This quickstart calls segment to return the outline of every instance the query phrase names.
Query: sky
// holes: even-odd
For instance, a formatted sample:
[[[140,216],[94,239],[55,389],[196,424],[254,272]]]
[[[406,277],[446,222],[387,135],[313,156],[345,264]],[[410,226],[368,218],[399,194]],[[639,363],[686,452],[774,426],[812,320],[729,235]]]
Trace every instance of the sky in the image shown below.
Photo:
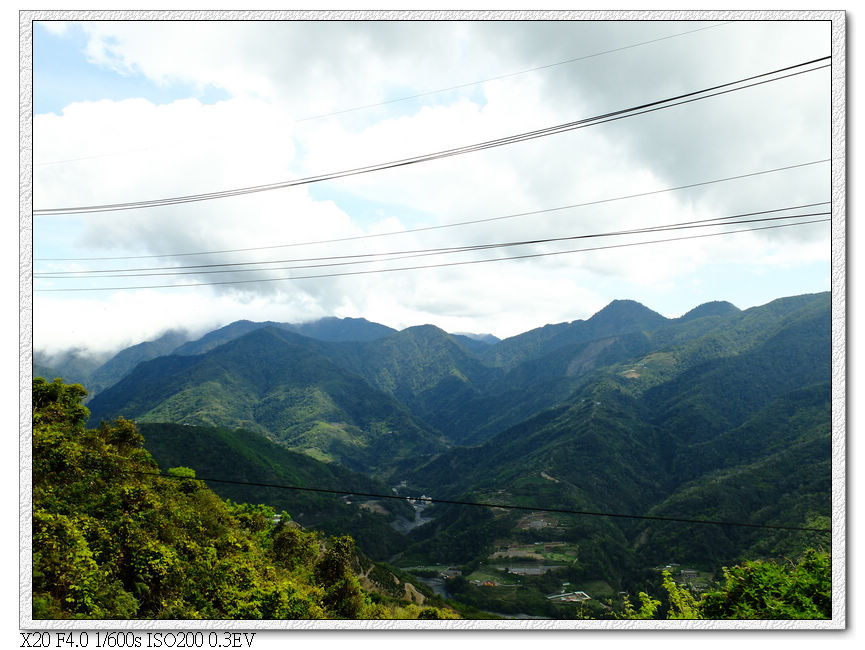
[[[724,21],[713,15],[704,21],[143,21],[39,22],[33,26],[33,346],[37,352],[79,348],[105,354],[180,327],[196,335],[239,319],[303,322],[327,316],[364,318],[398,328],[430,323],[452,332],[491,333],[502,338],[548,324],[587,318],[615,299],[633,299],[670,318],[706,302],[724,299],[743,309],[786,296],[830,290],[831,274],[831,72],[812,63],[808,71],[691,102],[496,147],[428,160],[423,156],[600,116],[813,61],[833,54],[827,21]],[[308,179],[418,157],[419,163],[209,200],[151,205],[155,201]],[[142,208],[79,213],[65,209],[143,202]],[[743,220],[777,219],[724,226],[694,223],[760,212]],[[701,226],[650,233],[608,234],[678,224]],[[515,242],[535,243],[464,251],[440,250]]]

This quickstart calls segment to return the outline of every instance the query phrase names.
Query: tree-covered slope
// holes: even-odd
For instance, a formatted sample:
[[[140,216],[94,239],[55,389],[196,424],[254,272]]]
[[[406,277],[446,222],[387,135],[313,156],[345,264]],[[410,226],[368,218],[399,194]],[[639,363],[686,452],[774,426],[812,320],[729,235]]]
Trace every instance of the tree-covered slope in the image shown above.
[[[287,325],[285,328],[307,337],[324,341],[341,342],[354,342],[373,341],[395,334],[396,330],[390,327],[361,318],[343,318],[328,317],[309,322]]]
[[[170,354],[191,355],[201,354],[255,330],[268,327],[274,327],[324,341],[370,341],[395,333],[392,328],[360,318],[323,318],[318,320],[302,323],[257,322],[241,320],[209,332],[197,339],[191,340],[186,332],[172,330],[151,341],[147,341],[124,348],[103,362],[77,351],[70,351],[51,357],[37,353],[36,376],[59,377],[84,384],[91,398],[123,378],[140,363]],[[56,361],[58,370],[52,370],[50,365],[46,365],[49,360]]]
[[[390,524],[398,517],[414,519],[414,511],[403,501],[385,500],[375,505],[373,511],[365,499],[349,498],[352,491],[363,494],[390,494],[390,488],[385,484],[332,463],[323,463],[307,455],[291,451],[252,431],[161,423],[139,423],[137,427],[143,436],[145,446],[163,470],[178,466],[191,467],[201,477],[218,479],[207,484],[216,493],[235,502],[260,503],[292,513],[292,518],[305,526],[333,534],[349,533],[372,559],[385,560],[396,552],[406,541]]]
[[[317,340],[337,342],[338,341],[370,341],[387,336],[395,332],[392,328],[360,318],[323,318],[318,320],[304,323],[284,323],[271,321],[257,322],[246,320],[239,320],[210,332],[196,340],[187,342],[173,350],[173,354],[190,355],[201,354],[258,329],[267,328],[274,328],[296,333]]]
[[[83,387],[36,379],[33,383],[33,429],[32,618],[37,619],[246,619],[456,618],[452,610],[420,606],[399,598],[410,590],[396,575],[356,554],[352,537],[324,537],[296,526],[284,512],[279,518],[272,507],[224,502],[198,480],[191,468],[179,467],[162,476],[131,421],[118,420],[90,430],[83,428],[89,412],[80,403],[85,394]]]
[[[694,357],[703,355],[707,339],[717,337],[710,335],[674,349],[673,355],[685,370],[670,380],[647,391],[644,400],[653,409],[652,419],[673,436],[695,442],[709,439],[732,427],[737,426],[776,397],[793,390],[829,381],[831,372],[831,317],[828,301],[817,298],[788,313],[777,316],[767,324],[765,309],[750,315],[722,331],[734,345],[706,361],[694,364]],[[755,329],[752,320],[760,322],[760,327]],[[737,330],[741,333],[734,337],[729,333]],[[745,331],[755,332],[749,338]]]
[[[139,363],[172,353],[179,346],[187,340],[186,332],[176,331],[169,331],[153,341],[148,341],[131,346],[120,351],[92,372],[87,382],[87,388],[89,393],[94,395],[117,382],[129,373]]]
[[[267,434],[288,447],[311,454],[322,460],[336,461],[356,470],[380,473],[405,456],[423,456],[443,448],[436,435],[415,419],[404,407],[391,397],[374,389],[360,377],[341,369],[303,344],[303,337],[271,328],[261,328],[201,355],[163,357],[140,365],[125,379],[96,397],[90,404],[93,420],[121,415],[143,422],[161,422],[249,429]]]
[[[643,337],[639,354],[629,359],[612,356],[610,365],[598,364],[587,371],[572,393],[554,406],[500,432],[476,447],[454,449],[409,472],[409,484],[434,495],[443,494],[451,499],[487,501],[548,508],[733,521],[765,525],[805,526],[815,518],[828,516],[830,505],[830,333],[828,296],[818,295],[784,300],[743,312],[726,309],[667,324]],[[617,547],[620,565],[633,568],[672,558],[708,564],[737,561],[748,551],[772,553],[796,545],[788,535],[732,529],[721,532],[672,524],[639,526],[625,518],[613,526],[629,541],[612,543],[616,536],[581,533],[572,520],[560,533],[596,555]],[[453,513],[454,523],[445,526],[445,518],[413,533],[417,552],[440,552],[459,526],[461,535],[480,550],[497,538],[519,535],[517,518],[500,517],[476,524]],[[578,346],[564,347],[537,367],[558,375]],[[504,376],[514,381],[528,377],[534,361],[525,361]],[[663,342],[662,347],[651,347],[656,338]]]
[[[41,376],[50,380],[57,378],[62,378],[66,381],[82,384],[88,381],[91,376],[105,360],[100,356],[93,354],[82,348],[74,348],[50,354],[34,349],[33,354],[34,376]]]
[[[602,338],[637,332],[651,331],[667,323],[668,319],[640,304],[631,300],[615,300],[589,319],[544,326],[500,341],[483,352],[481,358],[489,365],[509,369],[526,360],[540,358],[559,348]]]
[[[320,351],[338,365],[365,378],[371,385],[397,399],[418,416],[435,427],[450,440],[460,442],[459,434],[448,426],[450,414],[465,409],[467,402],[481,394],[500,372],[484,365],[454,337],[431,324],[406,329],[375,341],[359,344],[322,347]]]
[[[640,332],[566,345],[539,358],[523,361],[485,386],[483,391],[459,409],[443,410],[441,428],[449,432],[455,441],[464,445],[476,445],[543,410],[567,403],[578,388],[586,383],[596,370],[648,353],[651,348],[650,339]]]

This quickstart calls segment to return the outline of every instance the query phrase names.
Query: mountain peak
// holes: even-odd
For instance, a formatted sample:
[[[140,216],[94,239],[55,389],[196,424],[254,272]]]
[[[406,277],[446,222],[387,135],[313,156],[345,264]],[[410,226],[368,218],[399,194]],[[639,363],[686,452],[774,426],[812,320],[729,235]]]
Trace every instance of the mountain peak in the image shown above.
[[[376,340],[390,335],[396,332],[393,328],[361,318],[351,318],[325,317],[314,321],[293,325],[286,325],[285,327],[305,336],[325,341],[342,342],[352,341],[359,342]]]
[[[620,330],[624,327],[640,329],[657,327],[667,321],[666,318],[636,301],[618,299],[613,301],[585,322],[597,326],[610,327]]]
[[[736,313],[740,311],[736,306],[729,302],[725,301],[711,301],[702,304],[689,311],[677,320],[686,321],[708,316],[724,316]]]
[[[437,326],[430,324],[424,324],[422,325],[410,326],[400,331],[401,334],[414,335],[423,335],[446,336],[449,334]]]

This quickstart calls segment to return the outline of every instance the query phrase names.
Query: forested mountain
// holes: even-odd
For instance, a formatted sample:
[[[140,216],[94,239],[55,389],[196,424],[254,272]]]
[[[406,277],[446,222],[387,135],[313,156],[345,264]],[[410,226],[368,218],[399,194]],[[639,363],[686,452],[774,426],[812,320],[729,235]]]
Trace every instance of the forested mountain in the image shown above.
[[[723,301],[704,304],[672,320],[632,301],[615,301],[589,319],[550,325],[505,340],[480,343],[427,325],[396,331],[367,321],[326,319],[306,328],[240,321],[175,348],[172,354],[145,361],[89,402],[93,424],[122,415],[137,422],[156,460],[248,482],[299,484],[384,495],[399,494],[507,506],[501,509],[439,504],[426,507],[411,526],[400,526],[416,514],[402,501],[349,508],[335,495],[286,495],[285,491],[242,488],[243,499],[279,504],[329,532],[344,524],[368,553],[406,567],[464,565],[485,579],[515,557],[557,577],[519,578],[536,597],[534,611],[547,615],[551,607],[540,594],[564,581],[590,584],[602,594],[640,588],[652,579],[651,566],[673,561],[717,573],[721,565],[749,557],[790,553],[826,542],[825,534],[715,524],[700,525],[576,514],[583,512],[811,528],[825,528],[830,511],[831,335],[830,295],[826,293],[786,298],[743,311]],[[550,550],[545,555],[525,550],[536,543]],[[473,587],[460,583],[465,598]]]
[[[123,378],[139,363],[170,354],[191,355],[203,353],[252,331],[266,327],[273,327],[302,334],[311,338],[329,341],[368,341],[383,337],[395,332],[392,328],[360,318],[335,318],[330,317],[304,323],[258,322],[241,320],[209,332],[197,339],[190,340],[188,333],[178,330],[172,330],[151,341],[142,342],[121,350],[106,360],[103,355],[94,355],[82,349],[72,349],[48,355],[38,350],[34,351],[34,376],[59,377],[85,385],[90,398]]]
[[[319,320],[300,324],[274,322],[272,321],[258,322],[240,320],[213,331],[194,341],[190,341],[173,350],[173,354],[188,355],[201,354],[255,330],[267,327],[280,329],[304,335],[310,338],[327,341],[368,341],[390,335],[396,331],[386,326],[363,319],[347,318],[343,319],[333,318],[324,318]]]
[[[539,358],[555,350],[566,346],[628,333],[655,329],[665,323],[667,319],[637,302],[629,300],[616,300],[587,320],[577,320],[572,322],[546,326],[506,339],[485,351],[482,356],[488,364],[509,369],[526,360]]]
[[[480,353],[488,347],[499,342],[499,338],[491,334],[452,333],[451,336],[467,349],[475,353]]]
[[[599,369],[560,406],[545,411],[497,435],[475,449],[452,450],[413,472],[410,479],[418,488],[458,499],[627,514],[640,514],[776,525],[804,526],[830,513],[830,328],[828,295],[779,302],[763,310],[734,313],[696,338]],[[646,565],[676,558],[711,566],[737,556],[745,547],[777,552],[783,537],[749,529],[650,524],[639,527],[625,522],[620,526],[640,552],[635,555],[609,535],[604,550],[608,555],[618,549],[619,558],[598,559],[607,575],[626,575],[631,560]],[[518,528],[518,516],[500,516],[498,526],[460,521],[458,526],[477,544],[491,545],[509,527]],[[411,549],[408,554],[452,553],[452,527],[443,519]],[[584,527],[601,525],[570,521],[565,536],[586,539]],[[670,330],[658,338],[682,340]]]
[[[89,354],[84,349],[71,349],[49,355],[36,349],[33,354],[34,376],[62,377],[67,381],[83,384],[89,381],[91,376],[106,359]]]
[[[321,460],[336,461],[358,471],[387,474],[394,463],[404,458],[425,456],[444,449],[444,442],[395,399],[371,387],[359,377],[341,369],[303,343],[308,339],[277,328],[260,328],[201,355],[164,357],[142,364],[118,384],[96,396],[89,405],[93,422],[122,416],[142,422],[164,422],[249,429],[265,433],[290,448],[308,453]]]
[[[144,342],[124,349],[94,370],[86,380],[89,389],[94,395],[115,383],[132,371],[138,364],[170,353],[188,339],[186,333],[181,331],[169,331],[153,341]]]
[[[447,426],[450,414],[463,408],[468,401],[482,394],[488,384],[501,373],[496,369],[487,367],[455,337],[432,325],[425,325],[405,329],[388,337],[358,345],[344,345],[321,350],[335,363],[363,377],[373,386],[399,400],[418,416],[437,428],[450,439],[459,440]]]

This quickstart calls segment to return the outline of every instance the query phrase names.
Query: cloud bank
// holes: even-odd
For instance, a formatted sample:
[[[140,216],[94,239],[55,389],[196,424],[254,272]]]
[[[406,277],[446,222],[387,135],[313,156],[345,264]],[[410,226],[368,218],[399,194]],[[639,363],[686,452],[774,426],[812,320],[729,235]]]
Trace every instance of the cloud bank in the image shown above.
[[[225,199],[138,210],[37,218],[34,227],[35,272],[112,269],[124,277],[92,279],[38,278],[34,298],[35,346],[124,345],[175,327],[206,328],[241,318],[301,321],[326,316],[361,316],[396,327],[431,322],[452,331],[484,331],[505,337],[543,324],[587,317],[615,298],[634,298],[671,317],[718,298],[745,307],[789,294],[828,289],[829,231],[828,223],[668,243],[417,270],[286,280],[282,278],[463,262],[635,242],[639,237],[541,244],[510,249],[405,259],[405,251],[563,237],[677,223],[829,200],[828,165],[817,165],[626,200],[611,199],[829,158],[831,91],[827,69],[666,110],[519,144],[348,178]],[[117,101],[94,90],[92,100],[67,103],[61,112],[34,115],[34,204],[36,208],[145,200],[254,186],[390,161],[538,129],[720,84],[827,55],[831,46],[826,22],[715,22],[149,22],[82,22],[52,31],[52,39],[84,34],[83,59],[106,75],[141,80],[141,94]],[[39,292],[46,288],[170,285],[206,286],[90,292]],[[172,101],[157,100],[146,91],[154,85],[179,93]],[[387,253],[404,259],[357,264],[358,256]],[[266,270],[216,266],[273,260]],[[468,226],[430,229],[457,222],[482,221]],[[206,91],[215,88],[225,97],[208,101]],[[320,266],[338,256],[343,267]]]

